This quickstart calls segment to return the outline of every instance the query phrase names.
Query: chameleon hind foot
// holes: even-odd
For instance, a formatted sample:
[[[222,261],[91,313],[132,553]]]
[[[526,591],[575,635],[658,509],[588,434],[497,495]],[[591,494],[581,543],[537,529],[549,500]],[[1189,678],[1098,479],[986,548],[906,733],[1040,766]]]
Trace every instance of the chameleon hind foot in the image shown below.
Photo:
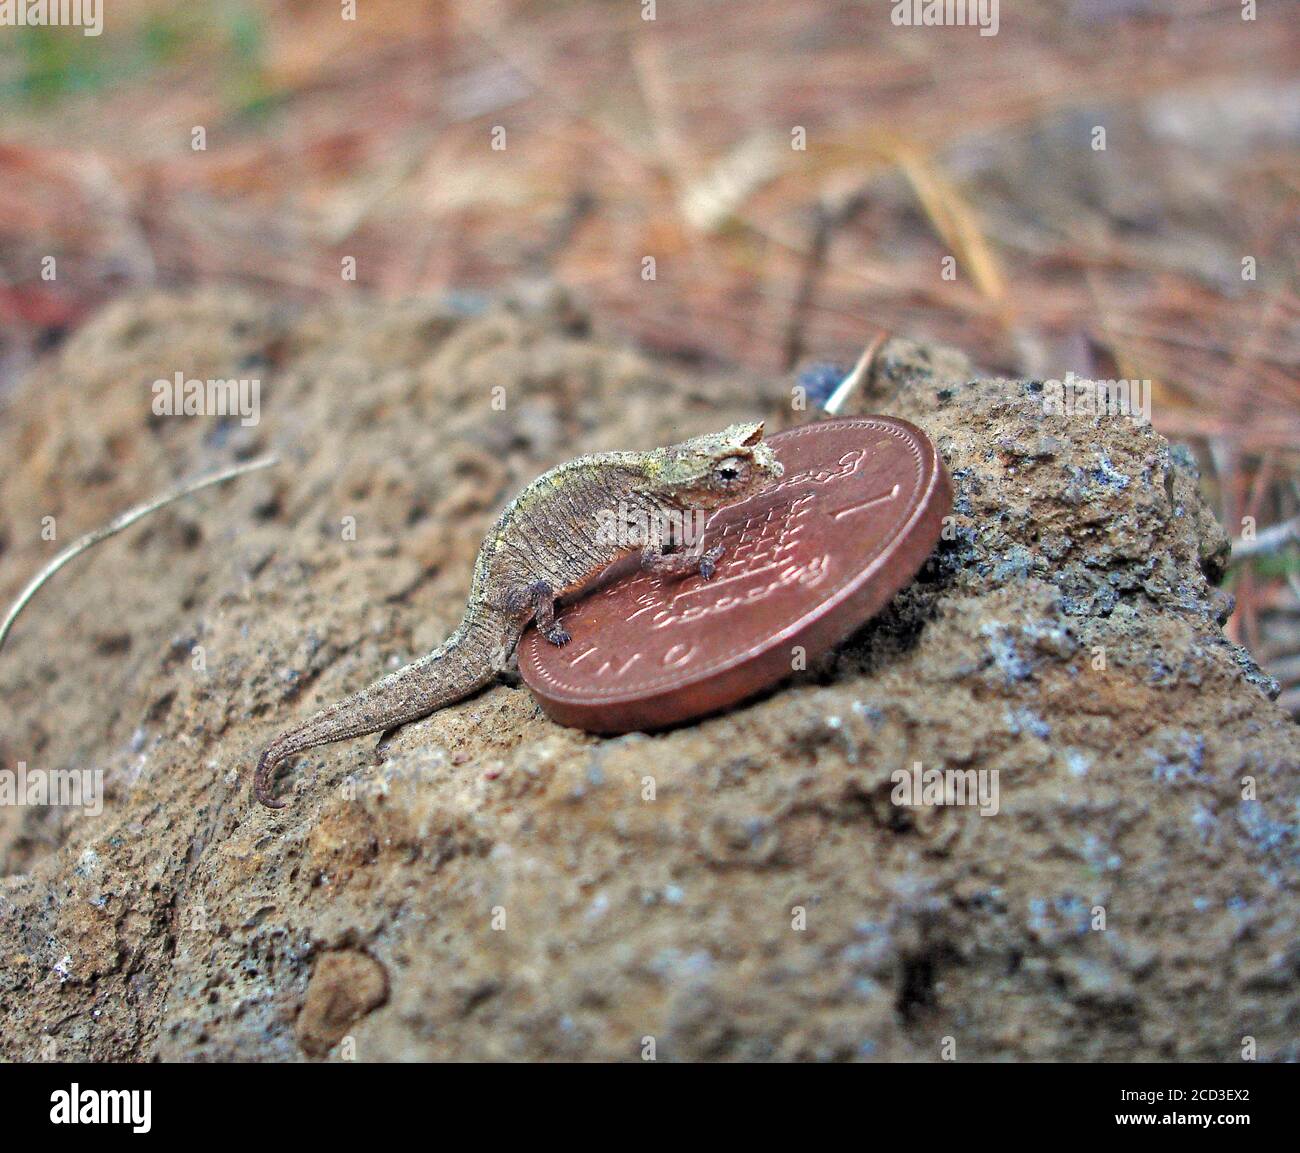
[[[528,590],[533,606],[534,619],[538,629],[549,642],[557,646],[563,646],[571,641],[571,635],[556,618],[555,611],[556,603],[552,587],[546,581],[535,581]]]

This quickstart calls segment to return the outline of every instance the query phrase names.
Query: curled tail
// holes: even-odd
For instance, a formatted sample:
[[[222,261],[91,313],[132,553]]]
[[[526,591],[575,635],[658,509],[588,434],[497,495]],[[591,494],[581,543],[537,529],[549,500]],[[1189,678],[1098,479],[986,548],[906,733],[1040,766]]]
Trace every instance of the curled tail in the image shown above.
[[[265,749],[256,768],[253,785],[256,799],[269,808],[283,808],[284,802],[273,797],[270,778],[278,764],[289,757],[316,746],[400,726],[467,697],[492,681],[501,665],[503,623],[465,621],[439,649],[318,712],[304,723],[278,735]]]

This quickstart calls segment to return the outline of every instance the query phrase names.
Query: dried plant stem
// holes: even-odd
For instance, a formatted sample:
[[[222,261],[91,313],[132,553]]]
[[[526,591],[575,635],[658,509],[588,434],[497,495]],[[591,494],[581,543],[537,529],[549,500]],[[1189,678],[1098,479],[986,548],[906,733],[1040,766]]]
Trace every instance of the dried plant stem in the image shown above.
[[[1253,540],[1234,539],[1232,543],[1232,560],[1237,561],[1261,555],[1269,555],[1280,551],[1287,545],[1293,542],[1300,542],[1300,516],[1289,521],[1269,527],[1259,532]]]
[[[154,499],[125,511],[106,524],[82,536],[52,559],[25,587],[11,606],[0,624],[0,650],[2,648],[14,621],[40,588],[58,571],[76,557],[96,544],[117,534],[148,515],[193,493],[237,477],[279,463],[276,456],[266,456],[187,482],[168,490]]]

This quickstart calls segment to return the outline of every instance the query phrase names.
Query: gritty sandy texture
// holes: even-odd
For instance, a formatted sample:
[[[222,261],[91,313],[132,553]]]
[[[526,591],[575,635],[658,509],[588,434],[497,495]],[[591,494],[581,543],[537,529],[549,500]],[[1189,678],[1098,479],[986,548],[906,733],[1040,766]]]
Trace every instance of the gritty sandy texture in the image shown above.
[[[103,769],[108,799],[99,818],[0,809],[0,1056],[120,1059],[638,1058],[652,1036],[658,1058],[936,1058],[950,1036],[958,1058],[1238,1059],[1247,1035],[1263,1058],[1297,1057],[1296,788],[1300,743],[1249,657],[1222,637],[1225,537],[1201,503],[1188,459],[1128,420],[1045,417],[1036,383],[964,379],[959,360],[899,342],[886,348],[865,405],[914,420],[936,438],[956,485],[953,528],[917,581],[830,663],[744,709],[664,735],[597,739],[547,722],[524,687],[505,684],[401,732],[378,768],[371,738],[315,750],[290,766],[281,785],[292,806],[276,815],[250,802],[248,776],[258,750],[278,729],[437,644],[458,619],[474,551],[494,511],[539,471],[580,452],[656,445],[788,407],[789,384],[670,370],[585,335],[580,314],[546,295],[478,317],[432,303],[289,315],[268,304],[227,293],[117,303],[39,367],[0,424],[0,589],[8,598],[55,548],[174,480],[276,447],[286,463],[163,513],[77,562],[44,590],[0,656],[0,764]],[[149,385],[174,373],[262,378],[263,423],[152,416]],[[927,767],[999,769],[1001,813],[892,806],[890,773],[920,760]],[[39,539],[44,514],[57,517],[58,545]]]

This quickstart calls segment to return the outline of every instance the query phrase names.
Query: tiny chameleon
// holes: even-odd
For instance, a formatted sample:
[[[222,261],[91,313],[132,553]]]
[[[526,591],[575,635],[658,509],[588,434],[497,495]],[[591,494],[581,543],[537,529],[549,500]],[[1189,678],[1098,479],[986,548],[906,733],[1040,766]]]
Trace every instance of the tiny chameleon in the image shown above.
[[[644,544],[625,532],[601,531],[599,513],[625,508],[632,524],[665,523],[666,514],[707,511],[742,500],[782,474],[782,467],[765,443],[762,423],[735,424],[722,431],[647,452],[608,452],[583,456],[553,468],[531,483],[507,506],[479,549],[463,620],[439,648],[276,736],[263,751],[253,779],[255,798],[272,809],[285,806],[273,793],[273,774],[283,760],[316,746],[376,732],[387,733],[465,698],[489,684],[513,662],[516,644],[532,621],[551,643],[562,646],[572,639],[556,617],[556,599],[582,594],[614,563],[639,551],[642,568],[671,577],[712,577],[723,549],[675,551],[671,539]]]

